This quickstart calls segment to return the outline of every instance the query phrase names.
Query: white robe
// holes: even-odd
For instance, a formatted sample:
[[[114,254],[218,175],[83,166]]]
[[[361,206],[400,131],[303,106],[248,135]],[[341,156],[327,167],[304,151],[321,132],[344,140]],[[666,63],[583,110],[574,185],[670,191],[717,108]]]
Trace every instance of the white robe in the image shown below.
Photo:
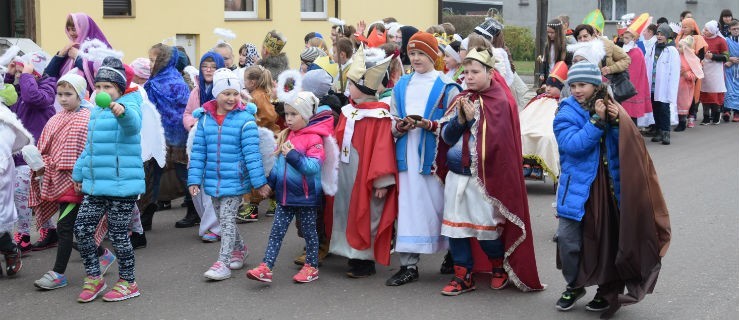
[[[553,121],[558,108],[558,103],[556,99],[550,98],[540,98],[532,102],[519,113],[522,143],[522,149],[524,158],[528,157],[537,158],[543,161],[550,174],[552,179],[556,180],[560,173],[558,145],[553,130]]]
[[[653,100],[670,104],[670,123],[674,125],[678,123],[677,110],[677,98],[679,83],[681,62],[679,54],[677,50],[674,46],[668,46],[664,48],[657,61],[656,72],[657,78],[653,80],[652,75],[653,66],[655,62],[656,45],[646,48],[645,61],[649,86],[654,82]],[[653,113],[645,115],[646,121],[638,121],[638,125],[651,122],[647,118],[652,117],[653,124]]]
[[[33,137],[23,126],[14,113],[12,113],[0,100],[0,143],[0,234],[12,232],[17,218],[17,213],[14,201],[14,183],[16,174],[13,155],[21,151],[24,146],[33,144]]]
[[[443,184],[435,175],[420,175],[422,166],[418,148],[421,143],[422,129],[415,129],[407,133],[407,145],[406,158],[408,171],[399,172],[399,205],[395,251],[400,252],[429,254],[447,250],[448,240],[440,235],[443,216],[444,202]],[[407,86],[405,101],[406,115],[423,115],[429,98],[429,93],[440,73],[433,71],[423,74],[415,73]]]

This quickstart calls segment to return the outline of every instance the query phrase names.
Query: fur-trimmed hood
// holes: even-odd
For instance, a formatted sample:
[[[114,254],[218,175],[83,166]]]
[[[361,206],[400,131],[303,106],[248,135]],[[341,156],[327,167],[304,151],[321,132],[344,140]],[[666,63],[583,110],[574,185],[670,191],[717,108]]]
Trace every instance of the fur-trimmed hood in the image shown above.
[[[13,154],[18,154],[24,146],[29,145],[33,145],[35,142],[32,134],[25,128],[21,122],[13,112],[9,110],[6,105],[0,102],[0,122],[15,131],[16,135],[11,148]]]

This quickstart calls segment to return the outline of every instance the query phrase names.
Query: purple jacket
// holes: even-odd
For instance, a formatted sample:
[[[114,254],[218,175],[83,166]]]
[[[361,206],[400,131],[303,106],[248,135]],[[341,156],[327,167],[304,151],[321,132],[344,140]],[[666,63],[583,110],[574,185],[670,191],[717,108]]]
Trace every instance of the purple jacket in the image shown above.
[[[18,93],[18,100],[15,105],[10,106],[10,110],[16,114],[25,127],[33,136],[37,142],[40,137],[43,129],[47,122],[56,112],[54,105],[57,78],[45,76],[37,81],[33,75],[29,74],[21,74],[16,89]],[[14,161],[16,166],[27,165],[21,155],[16,155]],[[5,83],[13,83],[13,77],[6,74]]]

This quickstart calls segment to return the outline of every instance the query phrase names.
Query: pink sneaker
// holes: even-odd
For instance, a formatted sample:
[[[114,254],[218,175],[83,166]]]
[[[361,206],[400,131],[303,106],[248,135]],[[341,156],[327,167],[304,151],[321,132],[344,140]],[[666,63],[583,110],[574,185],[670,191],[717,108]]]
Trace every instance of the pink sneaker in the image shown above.
[[[250,270],[246,274],[249,279],[265,282],[272,283],[272,272],[268,266],[264,263],[262,263],[257,267]]]
[[[319,278],[319,272],[317,268],[312,267],[308,264],[304,264],[302,268],[293,278],[294,281],[300,283],[306,283],[311,282]]]
[[[88,276],[84,278],[83,290],[80,294],[77,300],[79,302],[84,303],[92,301],[97,298],[100,293],[107,288],[104,280],[102,276],[94,278]]]
[[[688,120],[687,127],[690,128],[694,128],[695,126],[695,118],[693,117],[689,117]]]
[[[136,283],[135,282],[131,283],[123,279],[119,279],[116,283],[113,288],[104,295],[102,299],[108,302],[123,301],[140,295],[140,292]]]
[[[234,270],[239,270],[243,268],[244,264],[244,258],[248,255],[248,251],[245,247],[244,250],[236,250],[232,252],[232,256],[229,265],[229,269]]]

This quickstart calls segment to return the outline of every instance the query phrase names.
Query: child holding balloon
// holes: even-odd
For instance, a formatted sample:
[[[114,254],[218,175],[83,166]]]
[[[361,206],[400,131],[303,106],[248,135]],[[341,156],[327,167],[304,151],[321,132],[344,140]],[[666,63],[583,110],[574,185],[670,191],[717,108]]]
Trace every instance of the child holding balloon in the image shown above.
[[[96,254],[95,230],[103,214],[107,212],[109,235],[119,261],[119,279],[111,290],[104,295],[103,301],[121,301],[141,295],[134,277],[135,265],[134,254],[128,234],[129,225],[137,196],[145,191],[144,171],[141,156],[140,132],[142,119],[141,112],[142,95],[135,89],[128,89],[129,85],[122,62],[115,57],[106,57],[95,76],[96,106],[91,111],[85,148],[75,164],[72,177],[75,183],[75,188],[85,194],[75,223],[74,232],[79,242],[78,247],[84,263],[86,275],[82,291],[78,298],[78,302],[89,302],[94,300],[106,287]]]

